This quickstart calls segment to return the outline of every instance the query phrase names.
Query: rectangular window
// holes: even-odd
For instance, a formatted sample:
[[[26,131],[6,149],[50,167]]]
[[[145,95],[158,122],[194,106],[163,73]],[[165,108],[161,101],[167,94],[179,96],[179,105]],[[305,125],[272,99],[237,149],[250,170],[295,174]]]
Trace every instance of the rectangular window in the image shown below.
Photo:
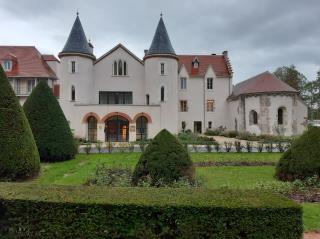
[[[207,78],[207,89],[212,90],[213,88],[213,78]]]
[[[5,60],[2,65],[5,72],[6,71],[11,71],[12,67],[12,61],[8,60]]]
[[[160,74],[163,75],[165,74],[165,63],[160,63]]]
[[[215,104],[214,100],[207,100],[207,112],[213,112],[215,109]]]
[[[71,73],[75,73],[76,71],[76,62],[75,61],[71,61]]]
[[[208,129],[212,129],[212,121],[209,121],[208,124]]]
[[[28,80],[27,83],[27,87],[28,93],[31,93],[34,87],[35,87],[35,83],[36,83],[35,79],[31,79],[33,80]]]
[[[183,78],[180,78],[180,88],[183,89],[187,89],[187,80],[184,76]]]
[[[150,98],[148,93],[146,96],[146,104],[149,105],[150,103]]]
[[[132,92],[115,92],[108,91],[104,92],[99,92],[99,104],[132,104]]]
[[[187,101],[185,100],[181,100],[180,103],[180,111],[183,112],[187,112],[188,110]]]

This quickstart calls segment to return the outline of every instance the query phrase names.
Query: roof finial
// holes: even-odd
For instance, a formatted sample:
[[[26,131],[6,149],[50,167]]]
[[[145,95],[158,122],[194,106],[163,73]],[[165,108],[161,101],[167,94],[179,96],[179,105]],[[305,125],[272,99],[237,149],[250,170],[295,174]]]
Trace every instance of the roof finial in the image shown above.
[[[76,15],[79,16],[79,12],[77,8],[77,10]]]
[[[163,14],[161,10],[160,16],[162,19]]]

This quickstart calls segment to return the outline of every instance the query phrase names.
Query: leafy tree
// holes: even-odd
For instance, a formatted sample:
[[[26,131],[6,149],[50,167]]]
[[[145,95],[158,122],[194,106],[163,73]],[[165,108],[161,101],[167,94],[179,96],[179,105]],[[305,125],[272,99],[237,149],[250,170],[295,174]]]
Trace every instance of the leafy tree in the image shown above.
[[[320,177],[320,127],[309,127],[309,129],[299,138],[294,142],[287,152],[285,152],[279,161],[276,167],[276,176],[279,180],[288,181],[292,181],[296,179],[304,179],[308,177],[316,176]]]
[[[133,175],[132,181],[135,185],[139,183],[139,181],[149,178],[151,179],[151,185],[156,185],[160,180],[163,184],[168,185],[181,178],[185,178],[191,181],[193,180],[193,168],[191,159],[188,152],[171,133],[164,129],[156,135],[156,136],[147,147],[145,151],[141,156],[135,168]]]
[[[294,65],[290,65],[292,66],[284,66],[277,68],[275,72],[274,73],[278,78],[286,83],[298,91],[303,100],[306,96],[306,91],[305,87],[307,82],[307,78],[301,73],[298,71]]]
[[[42,161],[57,161],[68,160],[74,158],[75,150],[75,146],[73,136],[71,130],[62,110],[57,100],[54,96],[51,90],[45,81],[41,81],[33,90],[23,107],[29,122],[37,144],[41,160]]]
[[[40,161],[38,152],[30,127],[23,111],[1,66],[0,64],[0,180],[4,181],[19,180],[35,176],[38,174],[40,167]]]
[[[309,107],[309,118],[312,119],[319,119],[320,117],[320,74],[320,70],[318,73],[317,71],[317,76],[316,80],[312,81],[307,83],[305,88],[307,93],[307,96],[305,100],[307,103]]]

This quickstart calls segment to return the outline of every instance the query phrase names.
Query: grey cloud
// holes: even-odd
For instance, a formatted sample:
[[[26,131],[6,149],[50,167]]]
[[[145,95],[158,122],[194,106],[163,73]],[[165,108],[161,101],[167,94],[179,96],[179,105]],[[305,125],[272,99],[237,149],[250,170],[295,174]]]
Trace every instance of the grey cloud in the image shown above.
[[[143,50],[149,47],[158,21],[160,12],[164,12],[164,19],[173,45],[177,53],[203,54],[220,53],[224,50],[229,50],[232,64],[235,72],[234,81],[238,82],[266,70],[273,71],[276,67],[284,65],[295,64],[310,80],[314,78],[320,64],[320,29],[319,24],[320,0],[303,1],[299,0],[222,0],[164,0],[160,1],[140,0],[110,0],[106,1],[100,0],[67,0],[18,0],[12,1],[0,0],[0,20],[15,22],[12,28],[0,32],[0,44],[29,44],[34,43],[42,52],[58,54],[65,43],[74,20],[77,8],[80,12],[80,17],[86,33],[95,46],[95,52],[98,57],[120,42],[124,44],[139,57],[143,57]],[[31,32],[26,36],[26,31]]]

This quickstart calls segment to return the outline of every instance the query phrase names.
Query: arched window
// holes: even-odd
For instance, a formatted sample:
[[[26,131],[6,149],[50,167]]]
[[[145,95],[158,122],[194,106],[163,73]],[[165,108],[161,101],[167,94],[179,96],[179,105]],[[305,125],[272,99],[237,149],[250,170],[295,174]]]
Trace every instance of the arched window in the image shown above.
[[[122,62],[123,61],[119,60],[118,65],[118,75],[122,75]]]
[[[284,123],[284,114],[285,108],[281,107],[279,108],[278,109],[278,118],[277,116],[278,120],[278,125],[283,125]]]
[[[118,62],[114,61],[113,66],[113,74],[116,75],[117,75],[118,71],[117,67],[117,63]]]
[[[71,101],[75,101],[75,87],[76,86],[72,85],[71,90]]]
[[[88,141],[91,142],[96,142],[97,140],[97,120],[94,116],[90,116],[88,119]]]
[[[127,73],[127,64],[125,60],[123,63],[123,75],[125,75],[126,77]]]
[[[258,114],[255,110],[251,110],[249,114],[249,125],[257,125],[258,123]]]
[[[163,86],[161,88],[161,100],[163,103],[165,96],[165,90]]]
[[[142,140],[146,140],[148,136],[147,134],[148,128],[147,126],[148,122],[147,118],[145,116],[141,116],[137,118],[136,123],[136,139],[137,141]]]

